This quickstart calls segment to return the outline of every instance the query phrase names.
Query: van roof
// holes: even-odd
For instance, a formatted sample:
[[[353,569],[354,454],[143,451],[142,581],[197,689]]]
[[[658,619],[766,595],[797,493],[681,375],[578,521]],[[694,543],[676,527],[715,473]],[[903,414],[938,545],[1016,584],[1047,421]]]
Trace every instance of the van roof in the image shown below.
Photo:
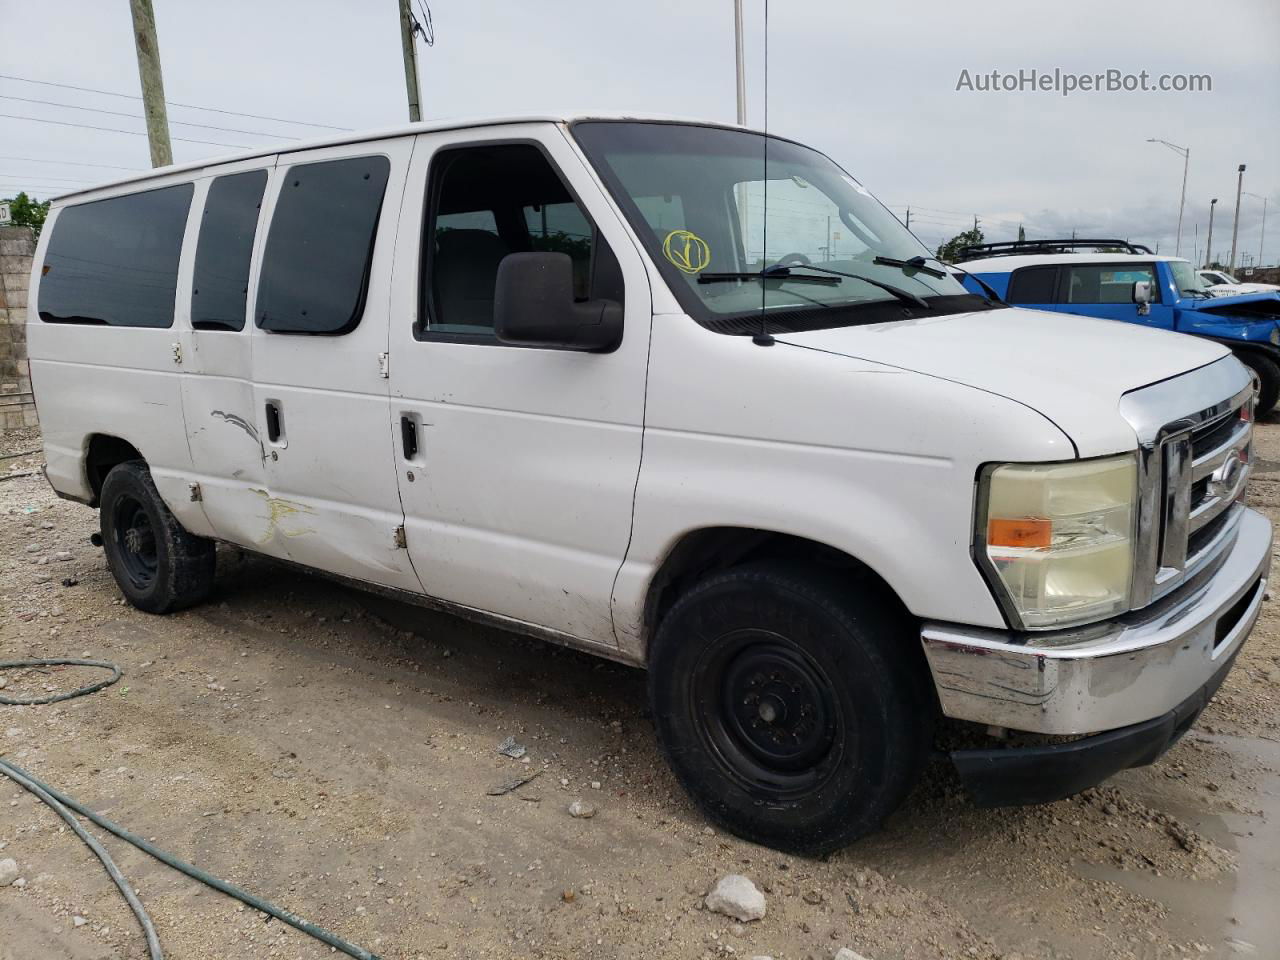
[[[376,129],[347,132],[321,138],[277,144],[267,144],[240,152],[156,168],[55,195],[51,199],[54,204],[60,204],[71,198],[119,186],[260,157],[431,132],[489,127],[538,122],[566,124],[582,120],[627,120],[649,122],[678,123],[759,132],[751,128],[721,121],[655,114],[609,113],[593,112],[546,113],[479,118],[458,118],[426,121]]]
[[[1164,255],[1122,254],[1090,253],[1086,254],[1056,253],[1013,256],[1000,256],[963,262],[963,270],[973,273],[1007,273],[1022,267],[1071,263],[1150,263],[1154,261],[1171,262],[1188,262],[1186,258]]]

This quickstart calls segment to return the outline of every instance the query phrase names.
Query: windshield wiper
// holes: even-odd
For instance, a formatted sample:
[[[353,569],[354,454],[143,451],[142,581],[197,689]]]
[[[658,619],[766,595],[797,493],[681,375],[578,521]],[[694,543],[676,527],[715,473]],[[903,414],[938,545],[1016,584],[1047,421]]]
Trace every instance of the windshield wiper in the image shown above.
[[[815,271],[858,280],[872,285],[884,290],[900,300],[927,309],[932,309],[931,305],[923,298],[890,284],[861,275],[808,264],[804,264],[802,269]]]
[[[709,283],[739,279],[748,279],[793,281],[834,285],[842,282],[837,278],[846,277],[864,282],[884,290],[899,300],[928,309],[932,309],[929,303],[921,297],[889,284],[864,276],[809,264],[798,265],[803,269],[833,275],[829,277],[819,277],[793,273],[789,266],[774,264],[757,273],[743,272],[715,273],[703,273],[698,276],[698,283]]]
[[[917,256],[905,261],[888,258],[876,257],[873,262],[879,264],[904,267],[910,267],[940,278],[946,277],[946,273],[921,267],[928,259],[940,263],[944,263],[936,257]],[[953,264],[944,264],[950,268],[974,280],[986,293],[989,299],[999,303],[1005,302],[995,289],[979,277]]]
[[[697,282],[701,284],[746,279],[772,280],[817,283],[823,285],[837,285],[842,282],[838,278],[823,276],[810,276],[792,273],[789,267],[782,265],[773,265],[757,273],[747,272],[712,272],[699,274]]]
[[[873,259],[873,264],[898,267],[904,269],[912,269],[940,279],[944,278],[948,275],[943,271],[932,268],[926,266],[926,260],[924,256],[918,255],[907,260],[878,256]]]

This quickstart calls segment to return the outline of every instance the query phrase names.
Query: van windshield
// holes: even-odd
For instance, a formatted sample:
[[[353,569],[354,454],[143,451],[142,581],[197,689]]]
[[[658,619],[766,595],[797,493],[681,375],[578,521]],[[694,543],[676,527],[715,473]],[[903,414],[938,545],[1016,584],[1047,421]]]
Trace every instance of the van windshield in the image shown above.
[[[988,302],[969,293],[906,228],[856,181],[822,154],[790,141],[768,138],[760,134],[723,128],[659,122],[583,121],[573,124],[573,133],[617,200],[686,311],[713,330],[740,334],[760,327],[762,308],[770,329],[786,331],[903,319],[904,304],[916,316],[987,308]]]

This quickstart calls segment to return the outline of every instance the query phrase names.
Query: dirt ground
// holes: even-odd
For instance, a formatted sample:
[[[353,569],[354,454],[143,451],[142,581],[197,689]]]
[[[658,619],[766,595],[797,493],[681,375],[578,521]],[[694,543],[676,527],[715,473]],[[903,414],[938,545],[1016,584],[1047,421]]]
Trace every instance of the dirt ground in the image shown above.
[[[675,783],[656,750],[641,672],[367,595],[228,551],[220,552],[217,594],[199,609],[160,619],[125,606],[90,535],[98,526],[94,511],[55,498],[38,471],[38,437],[31,431],[0,438],[0,658],[83,656],[114,660],[126,676],[104,692],[47,707],[0,707],[0,754],[157,845],[387,958],[830,958],[843,946],[870,958],[967,958],[1280,957],[1280,616],[1272,603],[1217,698],[1187,737],[1155,766],[1127,772],[1080,797],[1037,808],[981,810],[971,805],[944,764],[938,763],[883,832],[821,862],[779,854],[710,829]],[[99,863],[46,806],[0,775],[0,859],[15,858],[25,885],[0,887],[0,960],[145,958],[142,934]],[[166,867],[97,830],[139,893],[172,960],[333,957],[329,948]],[[703,894],[725,873],[747,874],[768,896],[765,919],[741,925],[701,908]],[[1250,500],[1280,521],[1280,421],[1259,427],[1261,457]],[[72,688],[98,675],[79,669],[3,673],[9,695]],[[515,792],[489,797],[486,790],[522,771],[542,774]],[[527,747],[526,763],[497,754],[498,744],[513,735]],[[593,819],[572,818],[566,808],[576,798],[596,805]]]

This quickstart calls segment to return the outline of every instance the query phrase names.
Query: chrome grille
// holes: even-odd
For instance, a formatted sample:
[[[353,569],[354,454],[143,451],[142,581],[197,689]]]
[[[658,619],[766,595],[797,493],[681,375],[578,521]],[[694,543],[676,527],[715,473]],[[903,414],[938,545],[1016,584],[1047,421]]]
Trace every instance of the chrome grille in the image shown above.
[[[1242,507],[1240,501],[1252,464],[1252,426],[1253,383],[1246,369],[1230,356],[1196,371],[1123,396],[1120,410],[1137,431],[1139,444],[1139,522],[1132,605],[1139,608],[1161,597],[1217,563],[1234,543]]]
[[[1233,398],[1231,409],[1221,417],[1205,422],[1178,436],[1166,440],[1165,501],[1170,512],[1162,532],[1161,565],[1180,571],[1199,560],[1200,555],[1227,523],[1247,480],[1252,464],[1252,398],[1246,398]]]

